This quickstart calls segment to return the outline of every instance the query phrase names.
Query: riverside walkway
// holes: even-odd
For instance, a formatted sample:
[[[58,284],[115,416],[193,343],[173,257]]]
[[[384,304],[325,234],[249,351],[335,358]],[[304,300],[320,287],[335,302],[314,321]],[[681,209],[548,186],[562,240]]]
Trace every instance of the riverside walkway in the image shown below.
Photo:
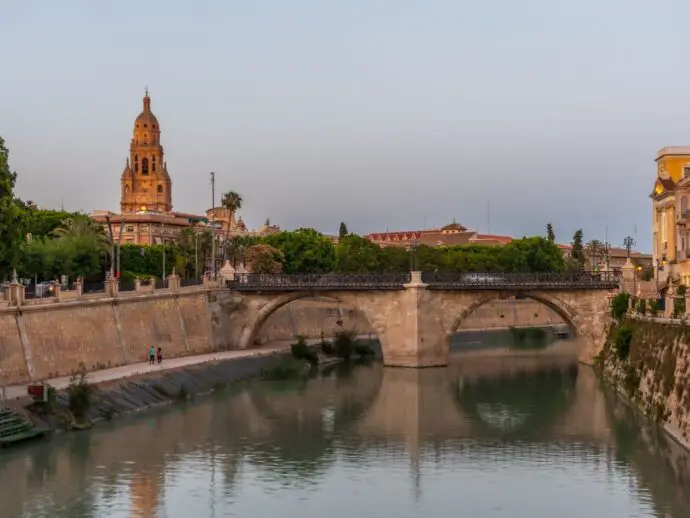
[[[290,351],[290,345],[294,340],[285,341],[275,342],[253,349],[222,351],[207,354],[164,359],[160,365],[150,365],[147,361],[111,368],[92,371],[87,374],[87,379],[90,384],[96,384],[138,376],[218,361],[223,361],[254,356],[263,356]],[[29,383],[18,385],[5,386],[5,396],[7,400],[16,399],[27,396],[27,387]],[[42,381],[59,390],[66,388],[70,382],[70,376],[65,376]]]

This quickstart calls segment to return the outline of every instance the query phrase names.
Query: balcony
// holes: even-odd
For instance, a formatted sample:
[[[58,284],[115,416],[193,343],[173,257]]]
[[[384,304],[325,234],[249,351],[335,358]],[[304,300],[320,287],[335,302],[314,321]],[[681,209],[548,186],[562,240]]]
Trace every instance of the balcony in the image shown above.
[[[688,213],[687,211],[685,212],[681,212],[677,214],[677,225],[686,226],[688,225]]]

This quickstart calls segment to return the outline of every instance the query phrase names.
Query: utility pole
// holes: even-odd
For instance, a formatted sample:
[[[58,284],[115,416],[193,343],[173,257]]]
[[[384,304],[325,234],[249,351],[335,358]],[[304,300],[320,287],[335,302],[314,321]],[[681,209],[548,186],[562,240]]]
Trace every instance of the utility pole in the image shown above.
[[[214,221],[215,211],[215,172],[210,173],[211,178],[212,196],[212,213],[211,217],[212,231],[212,252],[211,256],[212,260],[212,270],[213,280],[216,276],[216,260],[215,225]]]
[[[124,225],[124,218],[121,218],[120,221],[119,233],[117,251],[117,276],[118,280],[120,279],[121,267],[121,247],[122,237]]]
[[[110,216],[106,216],[106,221],[107,221],[110,243],[110,259],[111,259],[110,263],[109,278],[111,278],[114,276],[115,264],[115,257],[114,238],[113,234],[112,223],[110,219]]]

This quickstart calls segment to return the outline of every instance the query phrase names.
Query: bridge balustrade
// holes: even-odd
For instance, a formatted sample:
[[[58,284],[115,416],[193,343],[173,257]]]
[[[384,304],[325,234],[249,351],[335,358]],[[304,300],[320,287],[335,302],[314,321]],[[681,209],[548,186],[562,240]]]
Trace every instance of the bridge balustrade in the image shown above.
[[[420,279],[430,289],[457,290],[546,290],[581,289],[616,289],[620,283],[620,274],[616,272],[594,272],[581,271],[575,272],[503,273],[473,272],[423,272]],[[353,290],[398,290],[411,281],[411,273],[368,273],[346,274],[333,273],[319,274],[250,274],[236,274],[235,280],[229,283],[231,288],[242,291]]]
[[[398,290],[403,289],[405,284],[409,283],[411,279],[410,273],[368,273],[346,274],[329,273],[325,274],[250,274],[236,274],[235,281],[229,283],[231,287],[240,291],[252,291],[263,290],[267,291],[328,290]]]

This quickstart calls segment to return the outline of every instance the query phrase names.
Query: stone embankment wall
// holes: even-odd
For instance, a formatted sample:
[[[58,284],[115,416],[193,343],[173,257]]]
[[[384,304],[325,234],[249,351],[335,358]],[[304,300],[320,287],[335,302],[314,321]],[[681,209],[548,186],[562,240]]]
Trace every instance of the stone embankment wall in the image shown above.
[[[645,414],[659,423],[672,435],[687,447],[690,447],[690,327],[686,326],[651,321],[629,320],[612,328],[605,346],[595,365],[602,370],[604,377]]]
[[[233,330],[230,316],[234,309],[234,300],[225,289],[186,289],[175,293],[150,293],[118,298],[102,298],[0,308],[0,386],[69,375],[83,362],[88,371],[146,361],[149,346],[162,347],[166,358],[199,354],[238,347],[233,341],[239,334]],[[340,321],[346,329],[355,329],[361,334],[371,333],[372,329],[364,315],[354,308],[345,307],[330,299],[301,299],[282,307],[267,319],[259,332],[255,343],[290,340],[299,335],[309,338],[332,336]],[[466,322],[464,329],[493,329],[521,325],[550,325],[562,323],[562,319],[547,307],[530,300],[496,300],[478,308]]]

